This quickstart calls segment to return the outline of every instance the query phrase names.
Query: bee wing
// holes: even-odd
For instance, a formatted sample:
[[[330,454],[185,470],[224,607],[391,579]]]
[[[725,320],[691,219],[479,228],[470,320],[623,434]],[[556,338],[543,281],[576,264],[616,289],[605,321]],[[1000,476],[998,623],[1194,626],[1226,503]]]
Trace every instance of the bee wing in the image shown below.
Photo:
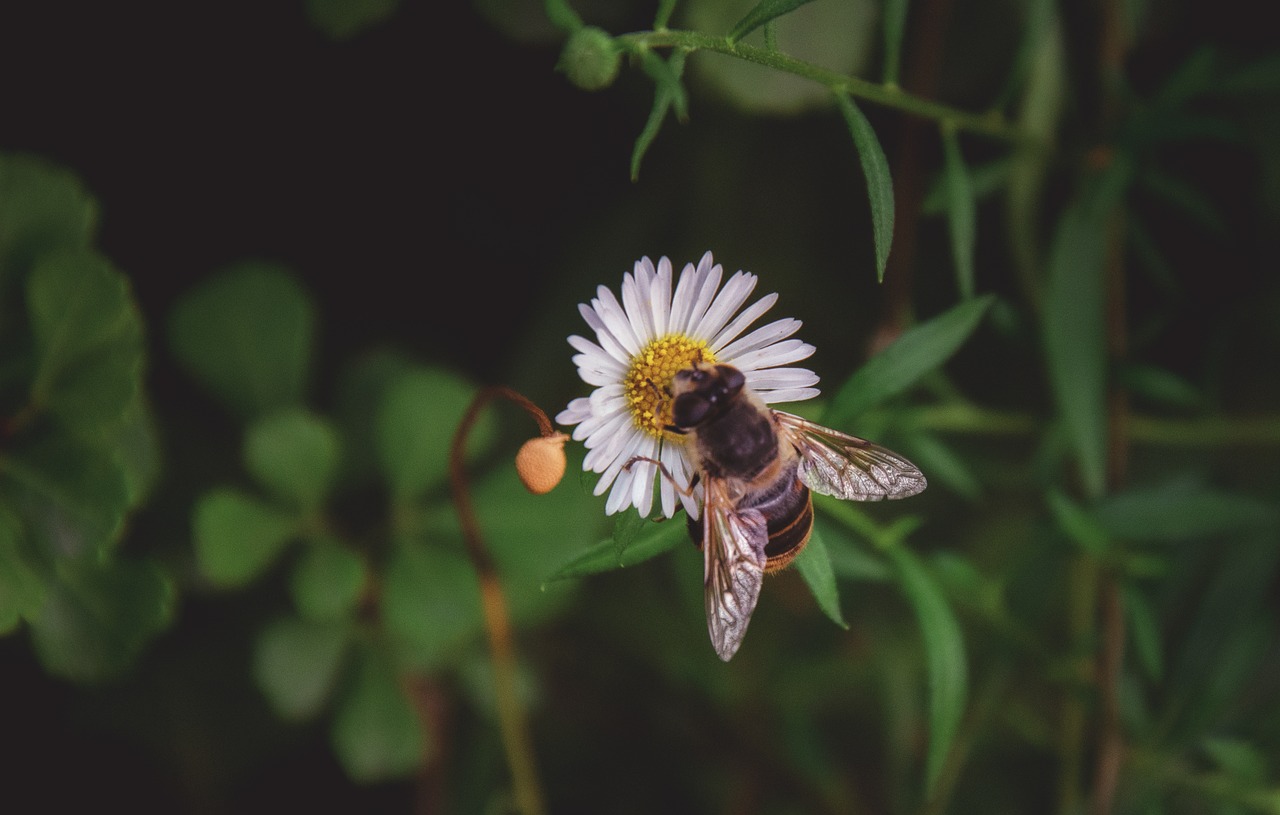
[[[704,478],[705,497],[703,510],[704,594],[708,628],[713,646],[722,660],[728,661],[739,648],[759,596],[766,559],[765,548],[768,541],[767,520],[758,510],[736,511],[721,482],[712,478]]]
[[[781,440],[794,446],[800,456],[799,470],[801,479],[814,492],[849,500],[868,501],[909,497],[923,491],[927,484],[925,477],[916,466],[901,456],[869,441],[833,430],[788,413],[774,411]]]

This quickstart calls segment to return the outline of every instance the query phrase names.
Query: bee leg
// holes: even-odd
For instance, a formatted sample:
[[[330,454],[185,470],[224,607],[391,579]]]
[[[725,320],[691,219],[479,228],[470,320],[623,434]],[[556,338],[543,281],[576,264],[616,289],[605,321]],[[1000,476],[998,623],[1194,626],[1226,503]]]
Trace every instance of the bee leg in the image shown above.
[[[622,468],[629,471],[633,464],[642,461],[648,462],[657,466],[662,476],[666,478],[678,492],[687,497],[693,497],[693,482],[687,487],[682,487],[661,461],[645,456],[633,456]]]

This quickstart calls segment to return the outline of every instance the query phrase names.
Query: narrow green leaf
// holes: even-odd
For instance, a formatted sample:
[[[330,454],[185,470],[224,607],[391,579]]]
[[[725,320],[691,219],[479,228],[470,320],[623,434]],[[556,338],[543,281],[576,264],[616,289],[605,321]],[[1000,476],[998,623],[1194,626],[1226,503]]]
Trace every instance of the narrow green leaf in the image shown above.
[[[275,265],[252,262],[232,267],[199,284],[179,301],[171,313],[168,338],[174,355],[185,370],[233,412],[244,418],[302,403],[309,375],[316,316],[311,296],[291,273]]]
[[[930,732],[926,758],[926,791],[931,792],[937,782],[959,726],[967,701],[967,659],[961,630],[942,592],[914,553],[904,545],[896,545],[887,550],[899,584],[915,613],[922,632],[927,670]]]
[[[889,565],[873,551],[867,547],[858,545],[842,527],[827,520],[825,511],[815,516],[815,531],[820,530],[833,571],[838,578],[857,581],[882,582],[888,580],[893,576]]]
[[[995,193],[1008,183],[1015,161],[1010,157],[1004,157],[980,165],[967,167],[967,175],[972,196],[975,202]],[[921,214],[938,215],[949,212],[951,188],[950,182],[945,166],[944,171],[938,175],[926,193],[921,205]]]
[[[45,593],[44,584],[36,570],[32,567],[22,549],[22,530],[16,517],[0,505],[0,637],[15,629],[22,618],[30,618],[42,605]]]
[[[1107,251],[1107,213],[1081,196],[1067,208],[1057,226],[1048,261],[1043,330],[1049,378],[1087,496],[1096,497],[1103,493],[1105,476],[1106,424],[1106,371],[1107,361],[1105,331],[1106,307],[1104,268]]]
[[[654,22],[653,29],[659,31],[667,28],[671,17],[677,4],[677,0],[659,0]]]
[[[1226,73],[1209,89],[1213,93],[1222,95],[1233,94],[1270,94],[1280,90],[1280,53],[1270,53],[1238,69]]]
[[[1157,543],[1207,538],[1273,527],[1280,521],[1280,513],[1273,504],[1247,496],[1208,487],[1192,481],[1173,480],[1162,484],[1136,487],[1104,498],[1094,508],[1092,514],[1098,524],[1114,537],[1136,542]]]
[[[933,433],[915,429],[905,439],[904,451],[923,472],[928,473],[929,482],[941,484],[963,497],[972,500],[980,499],[984,488],[968,463],[947,443]]]
[[[837,104],[846,122],[858,153],[867,185],[872,221],[878,279],[882,282],[892,241],[894,225],[894,204],[893,185],[887,159],[871,125],[847,94],[838,91],[835,96]]]
[[[760,0],[734,27],[726,39],[731,44],[740,40],[757,28],[806,4],[813,0]]]
[[[1046,496],[1046,500],[1059,527],[1067,536],[1083,550],[1095,555],[1100,555],[1111,549],[1111,541],[1105,530],[1083,509],[1070,500],[1067,496],[1057,490],[1051,489]]]
[[[258,499],[234,489],[220,488],[207,493],[199,499],[194,510],[193,529],[197,559],[204,574],[217,586],[234,587],[249,583],[268,569],[298,532],[299,521],[295,516],[280,511]]]
[[[339,540],[321,539],[308,545],[294,567],[290,577],[291,594],[298,612],[306,620],[320,622],[341,620],[354,614],[368,577],[364,560]]]
[[[653,106],[633,149],[630,168],[632,181],[638,180],[640,164],[658,134],[669,110],[674,107],[679,120],[687,117],[687,96],[680,78],[683,72],[687,52],[677,49],[672,52],[668,61],[663,61],[661,57],[651,52],[645,52],[642,57],[642,66],[655,83],[655,94]]]
[[[796,557],[795,564],[823,612],[835,623],[845,629],[849,627],[842,614],[839,599],[839,593],[832,562],[820,529],[815,525],[808,544],[802,552]]]
[[[352,38],[389,18],[396,11],[400,0],[306,0],[307,16],[312,24],[332,39],[340,41]]]
[[[126,411],[135,403],[140,388],[143,363],[142,321],[126,280],[103,258],[88,249],[66,249],[44,256],[33,269],[27,285],[28,312],[38,360],[30,397],[34,404],[49,408],[69,425],[82,433],[95,434],[122,424]]]
[[[309,719],[319,713],[335,688],[350,640],[350,629],[345,624],[321,624],[290,618],[282,618],[272,622],[259,634],[254,651],[253,671],[256,682],[278,715],[287,720],[298,721]]]
[[[837,392],[824,414],[824,423],[837,428],[848,424],[869,409],[885,400],[906,390],[926,374],[940,366],[955,353],[976,328],[992,302],[992,295],[987,295],[956,305],[946,312],[908,330],[851,376]]]
[[[453,659],[471,639],[481,633],[483,624],[479,584],[469,561],[459,553],[438,547],[406,542],[399,545],[385,568],[381,599],[381,611],[400,664],[419,670],[435,669]]]
[[[584,576],[631,566],[657,556],[673,549],[682,543],[690,546],[690,540],[683,521],[666,521],[661,523],[651,523],[646,531],[636,535],[633,541],[621,551],[613,539],[602,540],[561,566],[547,578],[547,582]]]
[[[908,0],[886,0],[882,6],[883,26],[883,65],[882,74],[884,84],[894,86],[898,85],[902,45],[904,37],[909,4]]]
[[[1128,636],[1143,672],[1150,679],[1158,681],[1162,679],[1164,667],[1163,647],[1159,621],[1154,609],[1142,592],[1131,586],[1125,586],[1123,594]]]
[[[1206,404],[1205,396],[1191,384],[1181,377],[1168,370],[1157,366],[1138,363],[1130,363],[1120,367],[1117,371],[1117,378],[1124,387],[1135,395],[1162,407],[1192,410],[1203,408]]]
[[[571,34],[581,28],[584,24],[581,18],[566,0],[544,0],[543,7],[548,19],[554,26],[567,34]]]
[[[448,473],[449,452],[456,432],[476,393],[476,388],[457,376],[441,369],[427,368],[404,374],[388,387],[376,418],[377,449],[381,466],[396,501],[403,503],[444,484]],[[495,438],[494,408],[501,409],[501,403],[491,403],[471,431],[466,445],[469,460],[485,451]]]
[[[401,689],[401,684],[392,668],[381,655],[366,649],[361,655],[354,682],[340,703],[332,724],[331,736],[336,754],[349,776],[359,783],[376,783],[406,776],[418,768],[427,747],[418,717]]]
[[[172,581],[155,564],[145,561],[72,562],[64,560],[59,563],[54,580],[48,583],[44,602],[39,612],[29,620],[34,648],[47,671],[55,675],[82,682],[98,681],[121,676],[156,634],[165,629],[172,619],[175,591]]]
[[[948,209],[952,252],[960,295],[965,299],[973,298],[975,290],[976,215],[974,197],[968,170],[961,152],[956,131],[953,127],[944,127],[942,132],[948,195]]]
[[[256,419],[246,431],[243,454],[246,468],[262,487],[308,511],[317,509],[324,501],[334,481],[339,458],[339,441],[336,433],[327,420],[299,408],[291,408]]]

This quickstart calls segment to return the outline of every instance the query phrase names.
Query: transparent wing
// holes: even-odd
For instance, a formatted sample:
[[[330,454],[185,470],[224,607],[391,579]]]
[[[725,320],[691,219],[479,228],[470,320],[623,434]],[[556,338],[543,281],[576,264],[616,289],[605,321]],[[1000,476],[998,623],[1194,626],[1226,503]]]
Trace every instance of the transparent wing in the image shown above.
[[[728,661],[739,648],[759,596],[766,559],[765,546],[768,540],[767,521],[758,510],[735,511],[732,502],[725,493],[723,484],[715,479],[704,479],[705,499],[703,510],[704,594],[708,628],[713,646],[722,660]]]
[[[836,431],[784,412],[774,411],[782,441],[793,445],[800,455],[800,477],[809,488],[815,492],[848,500],[868,501],[909,497],[923,491],[927,485],[925,477],[915,465],[897,454],[866,440]]]

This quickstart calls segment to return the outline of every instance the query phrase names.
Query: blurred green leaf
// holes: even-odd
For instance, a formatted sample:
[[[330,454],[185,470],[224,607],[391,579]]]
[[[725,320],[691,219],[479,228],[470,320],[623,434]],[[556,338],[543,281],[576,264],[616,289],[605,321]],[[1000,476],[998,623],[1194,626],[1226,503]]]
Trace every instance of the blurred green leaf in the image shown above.
[[[882,80],[885,85],[898,85],[902,45],[904,37],[909,3],[908,0],[886,0],[883,5],[882,17],[883,47],[883,59]]]
[[[276,560],[299,531],[299,520],[291,514],[278,510],[260,499],[231,488],[218,488],[207,493],[198,500],[194,511],[193,530],[197,558],[203,573],[215,584],[222,587],[235,587],[247,584],[265,572]]]
[[[838,107],[844,117],[858,153],[867,185],[872,222],[878,280],[883,281],[888,257],[892,241],[895,205],[892,180],[887,159],[873,128],[848,95],[838,92],[835,96]]]
[[[1137,363],[1131,363],[1121,366],[1117,371],[1117,379],[1127,390],[1159,406],[1192,410],[1204,407],[1206,403],[1204,395],[1188,382],[1170,371],[1156,366]]]
[[[1152,680],[1160,680],[1163,675],[1164,665],[1163,648],[1160,624],[1154,609],[1143,593],[1132,586],[1126,586],[1123,593],[1127,624],[1128,635],[1138,662],[1144,674]]]
[[[966,460],[936,434],[921,430],[913,430],[905,440],[910,459],[926,474],[930,483],[942,484],[968,500],[977,500],[983,494],[983,487]]]
[[[461,421],[476,395],[476,388],[459,377],[438,368],[426,368],[405,374],[389,385],[377,416],[377,448],[382,469],[390,485],[394,502],[404,503],[444,484],[448,474],[450,448]],[[494,409],[502,410],[503,402],[490,402],[470,432],[466,452],[469,461],[487,450],[495,436]]]
[[[547,582],[571,578],[576,578],[635,565],[671,550],[682,543],[691,544],[684,522],[666,521],[659,523],[650,523],[646,530],[636,535],[630,544],[620,551],[613,539],[601,540],[570,560],[555,571],[547,578]]]
[[[360,783],[373,783],[405,776],[418,768],[427,749],[417,716],[405,695],[393,668],[377,652],[366,650],[361,653],[354,682],[340,702],[333,722],[331,734],[335,751],[348,775]]]
[[[930,731],[926,762],[926,789],[931,792],[938,779],[962,718],[967,701],[967,662],[964,642],[960,628],[942,592],[913,552],[903,544],[887,548],[886,553],[893,565],[897,580],[915,613],[922,632],[928,677],[929,720]]]
[[[1106,531],[1092,516],[1061,492],[1052,488],[1045,497],[1059,528],[1066,536],[1086,552],[1096,555],[1105,554],[1111,547],[1111,541]]]
[[[687,95],[681,81],[687,52],[676,48],[666,62],[654,52],[646,51],[642,56],[642,66],[655,83],[655,97],[650,113],[632,151],[630,170],[632,181],[638,180],[641,161],[659,132],[669,110],[674,108],[679,119],[687,118]]]
[[[174,306],[169,323],[169,342],[174,355],[190,375],[240,418],[250,418],[274,410],[298,405],[303,401],[309,373],[316,320],[315,307],[310,296],[289,272],[268,263],[246,262],[225,270],[195,286]]]
[[[55,675],[82,682],[97,681],[119,676],[131,665],[146,644],[170,623],[175,599],[175,589],[170,579],[154,564],[144,561],[77,562],[63,560],[58,565],[55,578],[48,583],[44,602],[38,613],[29,619],[33,645],[47,671]]]
[[[399,0],[306,0],[307,15],[313,25],[335,40],[343,40],[351,38],[387,19],[394,13],[399,4]]]
[[[1280,53],[1269,53],[1241,67],[1224,72],[1220,79],[1214,83],[1211,91],[1218,94],[1270,94],[1280,90]]]
[[[313,511],[321,506],[333,484],[339,461],[339,439],[328,421],[300,408],[292,408],[256,419],[246,430],[243,455],[247,469],[264,489],[292,501],[306,511]]]
[[[892,576],[892,572],[888,564],[873,551],[864,546],[859,545],[846,533],[842,527],[827,520],[825,511],[815,514],[815,531],[820,530],[833,571],[838,578],[860,581],[887,582]]]
[[[353,616],[368,578],[364,560],[340,541],[335,539],[321,538],[306,547],[291,571],[290,586],[293,599],[301,617],[312,622],[336,621]]]
[[[1102,499],[1092,510],[1092,516],[1111,536],[1137,542],[1165,542],[1210,537],[1275,526],[1280,519],[1280,513],[1273,504],[1246,496],[1207,487],[1194,481],[1173,480],[1160,484],[1135,487]]]
[[[87,246],[93,238],[98,218],[97,204],[75,174],[39,157],[0,152],[0,310],[6,305],[8,282],[20,279],[41,254],[54,248]]]
[[[111,451],[65,436],[46,436],[16,447],[9,456],[0,459],[0,496],[7,493],[22,510],[28,536],[34,549],[47,557],[92,559],[104,553],[118,538],[131,501],[130,482],[120,456]]]
[[[1235,780],[1251,784],[1258,784],[1266,781],[1268,769],[1268,757],[1262,754],[1256,746],[1240,739],[1219,737],[1207,737],[1201,741],[1200,748],[1217,766]]]
[[[140,386],[143,362],[142,322],[125,278],[99,256],[88,249],[67,249],[43,256],[33,268],[27,284],[28,312],[38,360],[31,392],[32,403],[50,408],[68,425],[83,433],[94,433],[120,424],[127,409],[136,401]]]
[[[815,525],[807,546],[796,558],[795,565],[824,613],[835,623],[845,629],[849,627],[842,614],[839,598],[839,592],[833,567],[821,530]]]
[[[967,299],[973,297],[975,290],[975,267],[976,215],[974,194],[968,169],[963,157],[956,132],[955,127],[943,127],[944,168],[947,180],[948,208],[952,253],[961,297]]]
[[[121,423],[107,444],[116,451],[126,484],[129,505],[135,507],[142,505],[150,494],[161,474],[162,468],[160,444],[153,410],[149,401],[139,397],[125,412]]]
[[[479,586],[472,566],[464,556],[437,546],[407,542],[398,545],[385,569],[381,599],[382,615],[403,665],[419,671],[437,668],[458,654],[469,640],[480,633],[483,625]]]
[[[298,721],[308,719],[319,713],[334,691],[350,641],[350,629],[344,624],[309,622],[293,618],[281,618],[272,622],[260,633],[255,646],[253,669],[256,682],[278,715],[287,720]]]
[[[1008,182],[1014,163],[1013,159],[1005,157],[967,168],[967,176],[972,196],[975,202],[996,192]],[[949,212],[951,189],[948,175],[944,168],[931,185],[921,204],[921,213],[927,215],[938,215]]]
[[[40,576],[27,560],[22,551],[22,531],[18,520],[0,505],[0,637],[16,628],[22,618],[28,618],[38,611],[44,600],[45,588]]]
[[[727,36],[727,40],[731,43],[739,41],[749,33],[771,21],[790,12],[813,0],[760,0],[733,28]]]
[[[837,392],[824,414],[823,423],[836,428],[849,425],[863,413],[883,401],[902,392],[950,358],[974,331],[993,300],[990,294],[955,306],[946,312],[906,331],[880,353],[872,358],[850,377]]]
[[[1080,195],[1064,211],[1056,227],[1048,261],[1043,330],[1049,378],[1087,496],[1095,498],[1103,493],[1105,480],[1106,416],[1106,301],[1103,269],[1108,251],[1108,222],[1112,203],[1095,188]]]
[[[1210,234],[1221,239],[1225,238],[1230,233],[1225,218],[1217,203],[1183,179],[1149,165],[1136,177],[1139,184],[1158,200],[1178,210]]]

